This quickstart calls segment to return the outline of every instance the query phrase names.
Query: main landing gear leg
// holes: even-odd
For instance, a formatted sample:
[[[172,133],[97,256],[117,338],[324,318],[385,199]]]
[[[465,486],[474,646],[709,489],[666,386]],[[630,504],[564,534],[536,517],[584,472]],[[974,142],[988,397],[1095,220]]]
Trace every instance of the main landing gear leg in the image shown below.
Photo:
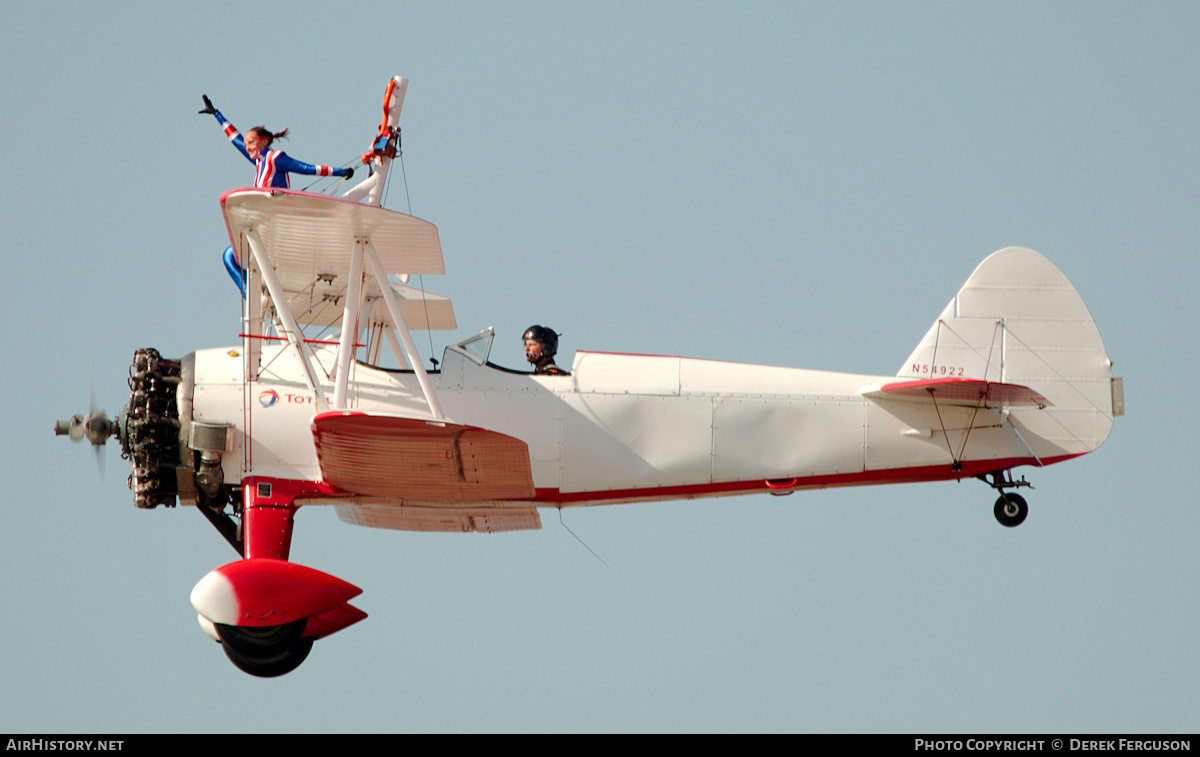
[[[243,559],[216,568],[200,580],[190,595],[205,633],[219,641],[227,657],[242,671],[262,678],[284,675],[297,667],[307,657],[315,640],[329,635],[365,618],[366,614],[347,603],[362,590],[328,574],[288,561],[297,500],[330,493],[327,487],[320,482],[251,477],[243,480],[242,527]]]
[[[274,677],[285,674],[296,668],[306,659],[313,645],[313,637],[303,638],[307,617],[286,624],[266,627],[248,627],[214,624],[227,657],[241,670],[259,677]],[[245,558],[272,558],[286,560],[290,552],[295,507],[293,497],[275,482],[259,479],[251,479],[244,483],[243,537]]]
[[[296,509],[292,495],[276,482],[254,478],[244,483],[243,493],[244,497],[243,525],[244,533],[244,558],[263,558],[288,559],[293,528],[293,520]]]
[[[994,506],[994,515],[999,523],[1007,527],[1015,527],[1021,524],[1026,518],[1028,514],[1028,506],[1024,498],[1015,493],[1009,493],[1004,490],[1033,486],[1023,477],[1018,481],[1014,481],[1011,476],[1011,470],[1005,470],[977,476],[1001,493]]]

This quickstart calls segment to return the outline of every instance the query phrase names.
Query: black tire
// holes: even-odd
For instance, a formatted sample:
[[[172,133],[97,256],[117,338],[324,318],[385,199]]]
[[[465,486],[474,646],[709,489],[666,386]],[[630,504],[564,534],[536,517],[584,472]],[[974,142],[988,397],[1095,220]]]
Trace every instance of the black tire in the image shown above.
[[[244,655],[228,645],[222,644],[223,649],[232,663],[242,671],[251,675],[265,678],[281,676],[292,671],[304,661],[310,652],[314,641],[312,637],[299,639],[289,648],[275,654],[267,655]]]
[[[1002,493],[994,507],[994,515],[999,523],[1007,527],[1015,527],[1021,524],[1026,518],[1028,514],[1028,507],[1024,498],[1014,493]]]
[[[267,627],[242,627],[219,624],[214,625],[223,645],[228,649],[232,649],[241,655],[253,658],[270,657],[288,650],[302,637],[308,618],[302,618],[291,623]]]

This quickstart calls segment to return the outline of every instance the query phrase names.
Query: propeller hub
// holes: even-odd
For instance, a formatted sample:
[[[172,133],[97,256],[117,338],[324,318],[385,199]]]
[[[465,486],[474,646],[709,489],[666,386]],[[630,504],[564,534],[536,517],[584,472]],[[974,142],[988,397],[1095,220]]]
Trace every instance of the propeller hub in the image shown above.
[[[79,441],[85,438],[93,445],[104,445],[108,437],[114,435],[117,427],[115,421],[107,417],[103,411],[91,412],[87,417],[80,414],[75,414],[68,420],[55,422],[55,434],[59,436],[66,435],[73,441]]]

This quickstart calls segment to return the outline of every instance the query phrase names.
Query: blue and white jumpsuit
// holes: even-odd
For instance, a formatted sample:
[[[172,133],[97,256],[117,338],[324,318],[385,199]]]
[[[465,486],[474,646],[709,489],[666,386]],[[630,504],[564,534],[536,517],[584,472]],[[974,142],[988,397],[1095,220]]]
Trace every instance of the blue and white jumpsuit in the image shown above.
[[[248,160],[255,164],[256,173],[254,187],[258,188],[267,187],[290,188],[289,174],[294,173],[317,176],[344,176],[347,169],[309,164],[294,159],[279,150],[263,150],[257,159],[251,158],[245,147],[243,135],[217,110],[214,115],[229,140]],[[227,270],[238,286],[244,299],[245,293],[244,272],[235,257],[232,246],[228,246],[224,254],[224,263]]]

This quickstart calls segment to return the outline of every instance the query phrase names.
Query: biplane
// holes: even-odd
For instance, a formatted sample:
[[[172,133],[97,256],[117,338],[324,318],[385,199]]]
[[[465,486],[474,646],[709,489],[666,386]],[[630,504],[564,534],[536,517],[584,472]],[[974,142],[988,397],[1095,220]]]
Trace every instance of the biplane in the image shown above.
[[[130,369],[130,402],[115,420],[98,413],[56,423],[56,432],[100,444],[115,435],[132,465],[130,483],[137,507],[193,505],[241,555],[203,577],[190,595],[201,626],[238,668],[266,678],[290,672],[306,658],[315,642],[367,617],[349,602],[362,591],[349,583],[287,559],[298,508],[327,504],[347,523],[386,529],[490,533],[540,528],[539,509],[764,493],[782,495],[814,488],[978,478],[999,491],[993,514],[1006,527],[1021,524],[1029,511],[1013,469],[1063,462],[1097,449],[1123,410],[1123,391],[1089,311],[1068,279],[1042,255],[1024,248],[1003,248],[982,261],[893,376],[873,376],[655,355],[578,351],[567,375],[541,375],[500,367],[489,360],[494,331],[488,328],[445,349],[441,363],[425,370],[410,331],[457,329],[450,300],[407,285],[410,276],[445,273],[438,229],[424,220],[381,207],[381,191],[396,148],[407,80],[397,77],[388,84],[380,132],[365,160],[372,174],[340,197],[282,189],[237,189],[219,198],[231,243],[247,280],[239,344],[168,359],[152,349],[137,349]]]

